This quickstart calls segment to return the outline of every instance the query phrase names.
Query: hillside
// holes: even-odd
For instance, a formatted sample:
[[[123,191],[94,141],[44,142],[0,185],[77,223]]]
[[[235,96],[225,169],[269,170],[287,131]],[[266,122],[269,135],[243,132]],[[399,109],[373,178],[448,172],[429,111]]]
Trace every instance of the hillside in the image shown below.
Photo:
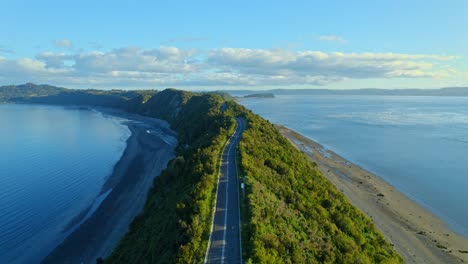
[[[294,148],[290,142],[282,136],[272,124],[239,105],[231,104],[236,113],[245,117],[248,122],[248,128],[244,133],[240,146],[241,167],[246,185],[246,196],[243,209],[243,235],[245,259],[252,263],[401,263],[401,259],[375,228],[371,220],[358,210],[321,174],[316,165],[311,163],[303,153]]]
[[[8,102],[27,99],[27,98],[41,96],[46,96],[55,95],[61,92],[67,91],[66,89],[58,87],[47,85],[37,85],[30,83],[25,84],[16,86],[14,85],[0,86],[0,102]]]
[[[244,259],[252,263],[398,263],[402,261],[374,227],[371,221],[349,203],[345,197],[327,180],[321,175],[316,166],[282,137],[273,125],[233,101],[227,102],[218,94],[201,94],[171,89],[159,92],[138,92],[116,91],[102,92],[95,90],[53,90],[50,95],[16,98],[13,102],[79,104],[112,106],[132,112],[167,120],[178,134],[179,144],[175,158],[154,182],[147,199],[144,210],[132,223],[128,232],[114,251],[111,256],[98,262],[113,263],[201,263],[205,254],[210,228],[220,153],[227,139],[234,129],[234,117],[243,116],[249,123],[240,144],[240,166],[246,181],[246,195],[242,208]]]
[[[134,91],[112,90],[107,91],[90,89],[84,90],[79,90],[69,89],[47,85],[37,85],[30,83],[16,86],[13,85],[0,87],[0,102],[29,103],[51,104],[64,105],[79,105],[100,106],[120,108],[128,109],[130,102],[137,100],[139,105],[150,97],[156,94],[157,90],[142,90]]]
[[[180,145],[177,151],[177,158],[172,161],[167,168],[155,181],[152,189],[150,190],[144,211],[130,226],[130,230],[113,253],[105,262],[110,263],[188,263],[199,262],[203,259],[208,239],[218,168],[218,157],[227,138],[234,128],[232,117],[223,113],[221,109],[223,101],[219,95],[203,95],[169,89],[155,95],[138,109],[146,115],[166,119],[178,133]]]

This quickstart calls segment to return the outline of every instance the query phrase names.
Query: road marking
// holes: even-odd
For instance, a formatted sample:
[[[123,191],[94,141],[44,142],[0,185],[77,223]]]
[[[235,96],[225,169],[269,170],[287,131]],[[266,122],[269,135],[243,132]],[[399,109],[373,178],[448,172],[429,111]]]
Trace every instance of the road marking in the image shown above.
[[[233,143],[236,143],[235,138],[236,133],[237,135],[237,130],[240,126],[236,126],[236,130],[233,136],[234,140],[229,147],[228,151],[226,154],[227,159],[226,166],[225,184],[226,188],[225,208],[224,213],[224,219],[223,240],[222,253],[221,264],[223,264],[224,263],[225,257],[226,235],[227,227],[228,202],[229,192],[229,159],[230,155],[233,145],[236,145]]]
[[[228,178],[229,170],[228,168],[225,177],[226,175],[226,185],[225,183],[226,189],[225,207],[224,214],[224,221],[223,236],[222,253],[221,264],[224,263],[225,255],[226,236],[227,222],[227,217],[228,199]]]
[[[219,173],[220,175],[218,177],[215,195],[215,203],[213,213],[211,226],[209,239],[207,249],[205,255],[204,263],[206,264],[207,262],[208,254],[211,247],[211,237],[214,227],[214,221],[216,212],[217,202],[217,196],[219,188],[219,183],[221,176],[221,172],[223,157],[226,147],[228,146],[231,140],[231,138],[229,138],[223,148],[221,155],[220,155],[222,160],[221,161],[219,167]]]
[[[238,208],[238,215],[239,219],[238,223],[239,225],[238,229],[239,233],[239,240],[240,258],[240,264],[242,264],[242,246],[241,229],[240,208],[241,204],[240,203],[239,184],[239,177],[237,163],[237,152],[235,152],[235,167],[237,180],[236,182],[237,188]],[[241,132],[243,129],[243,122],[239,121],[239,125],[241,129]],[[239,141],[238,143],[235,145],[238,145]]]
[[[226,162],[223,162],[225,156],[229,157],[233,144],[231,144],[232,139],[234,139],[234,143],[240,130],[240,125],[236,121],[236,126],[234,134],[230,137],[223,148],[221,156],[222,160],[219,167],[220,176],[219,174],[218,180],[217,187],[215,195],[215,204],[214,209],[211,226],[211,232],[209,238],[207,249],[205,255],[204,263],[207,263],[208,257],[209,252],[211,247],[211,237],[213,232],[214,226],[214,221],[216,213],[217,205],[217,199],[219,188],[220,179],[222,174],[222,169],[223,163],[227,165],[230,163],[228,158]],[[221,263],[224,263],[224,256],[226,241],[227,218],[228,196],[228,184],[229,168],[227,168],[226,177],[226,198],[224,226],[223,233],[223,237],[222,254]],[[230,144],[229,148],[228,153],[225,154],[226,147]],[[239,224],[240,226],[240,221]]]

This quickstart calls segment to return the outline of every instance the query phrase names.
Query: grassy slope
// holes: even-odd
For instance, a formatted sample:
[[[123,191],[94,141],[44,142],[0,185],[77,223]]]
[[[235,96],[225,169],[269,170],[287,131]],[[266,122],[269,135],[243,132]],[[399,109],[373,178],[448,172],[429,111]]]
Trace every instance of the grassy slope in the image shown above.
[[[295,148],[267,121],[240,106],[235,106],[238,113],[242,113],[248,121],[248,129],[244,132],[240,147],[241,169],[246,176],[247,210],[244,221],[249,223],[244,227],[245,255],[247,260],[254,263],[401,263],[401,259],[375,228],[371,220],[353,206],[348,201],[318,170],[315,164],[311,163],[306,156]]]

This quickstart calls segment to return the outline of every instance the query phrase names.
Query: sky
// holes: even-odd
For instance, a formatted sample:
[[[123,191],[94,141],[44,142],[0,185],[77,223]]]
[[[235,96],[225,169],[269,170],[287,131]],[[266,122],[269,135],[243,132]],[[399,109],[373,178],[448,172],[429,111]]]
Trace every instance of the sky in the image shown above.
[[[0,0],[0,85],[19,84],[28,82],[49,84],[73,88],[123,89],[162,88],[172,87],[195,90],[305,88],[349,89],[354,88],[430,88],[468,86],[468,1],[464,0],[325,1],[243,1],[154,1],[49,1]]]

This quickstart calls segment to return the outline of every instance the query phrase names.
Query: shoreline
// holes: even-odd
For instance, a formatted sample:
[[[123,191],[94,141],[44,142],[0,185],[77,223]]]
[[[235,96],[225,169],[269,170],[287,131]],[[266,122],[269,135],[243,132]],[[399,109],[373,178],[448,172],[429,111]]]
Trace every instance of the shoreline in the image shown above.
[[[100,114],[124,119],[121,124],[127,126],[131,133],[126,142],[126,147],[120,158],[114,166],[112,172],[106,179],[97,198],[106,194],[103,200],[91,215],[87,215],[93,204],[78,215],[69,223],[65,225],[64,232],[70,232],[66,238],[41,261],[41,263],[96,263],[96,258],[109,256],[128,230],[129,225],[132,221],[142,210],[146,201],[147,194],[152,185],[153,181],[167,165],[169,161],[175,157],[175,148],[177,144],[176,135],[169,127],[167,122],[157,119],[145,117],[115,109],[86,107],[90,110],[97,110]],[[71,230],[67,229],[72,227],[73,221],[80,224]]]
[[[372,219],[378,230],[382,232],[386,239],[403,258],[406,263],[459,263],[468,262],[468,239],[452,231],[444,221],[376,175],[352,163],[330,150],[325,149],[322,145],[284,126],[276,125],[280,132],[284,136],[297,148],[306,154],[309,159],[317,164],[320,172],[338,188],[348,199],[357,208]]]

